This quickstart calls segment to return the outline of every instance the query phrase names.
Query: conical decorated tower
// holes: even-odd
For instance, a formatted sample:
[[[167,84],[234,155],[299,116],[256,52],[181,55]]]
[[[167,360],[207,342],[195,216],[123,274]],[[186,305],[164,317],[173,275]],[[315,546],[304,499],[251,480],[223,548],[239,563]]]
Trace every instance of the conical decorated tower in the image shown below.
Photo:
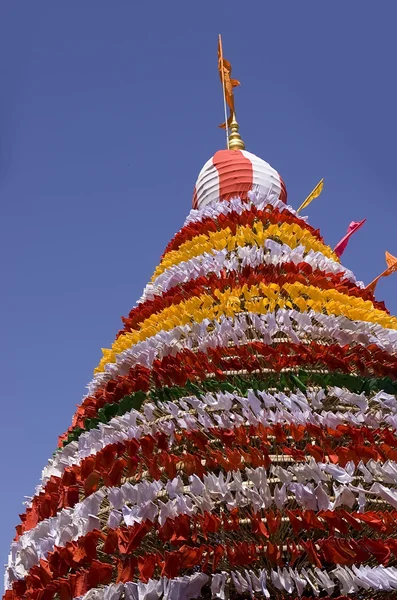
[[[220,55],[221,77],[231,116],[227,119],[228,149],[217,152],[202,168],[194,188],[193,207],[180,231],[171,239],[152,278],[100,362],[69,430],[60,439],[58,449],[43,471],[41,481],[21,518],[6,567],[5,600],[120,600],[281,598],[397,598],[397,321],[373,295],[372,288],[364,288],[304,218],[287,205],[287,192],[281,176],[267,162],[245,151],[235,118],[230,65]]]

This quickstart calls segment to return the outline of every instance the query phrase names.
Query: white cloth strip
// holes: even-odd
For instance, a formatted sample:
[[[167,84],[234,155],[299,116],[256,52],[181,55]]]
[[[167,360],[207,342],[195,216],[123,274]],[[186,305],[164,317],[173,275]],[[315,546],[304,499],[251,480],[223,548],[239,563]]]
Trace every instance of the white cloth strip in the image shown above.
[[[131,367],[142,365],[150,369],[155,359],[161,360],[164,356],[172,355],[186,348],[190,350],[195,349],[205,352],[210,348],[227,346],[230,340],[236,346],[245,345],[254,339],[268,344],[272,344],[276,335],[285,334],[292,343],[298,343],[307,339],[335,342],[342,344],[358,344],[366,346],[373,344],[390,353],[397,353],[397,330],[386,329],[380,325],[364,321],[353,321],[344,316],[325,315],[314,311],[300,312],[293,309],[278,309],[277,311],[261,314],[248,312],[238,313],[233,317],[220,316],[219,320],[204,319],[200,322],[178,326],[169,331],[162,331],[134,345],[116,355],[116,362],[106,363],[104,371],[96,374],[88,385],[89,396],[93,394],[110,380],[120,375],[126,375]],[[209,324],[213,330],[208,332]]]
[[[286,204],[278,199],[276,190],[266,195],[256,193],[252,191],[248,193],[249,201],[244,201],[237,197],[228,201],[224,201],[199,209],[192,209],[184,222],[183,228],[192,223],[198,223],[207,218],[215,219],[221,215],[226,215],[232,212],[242,213],[251,210],[253,204],[260,210],[264,210],[269,204],[281,212],[286,211],[290,213],[304,222],[306,222],[307,218],[298,214],[292,206]]]
[[[270,599],[270,593],[274,586],[283,593],[301,595],[307,590],[317,596],[322,591],[331,596],[338,588],[342,594],[354,594],[363,590],[386,591],[390,592],[397,590],[397,567],[354,565],[350,567],[338,566],[330,572],[320,568],[295,569],[284,567],[276,570],[256,569],[247,569],[229,572],[221,571],[210,576],[200,572],[175,578],[150,579],[147,583],[139,582],[113,583],[103,587],[91,589],[83,597],[73,600],[193,600],[199,598],[205,585],[210,587],[213,600],[224,600],[230,597],[230,593],[249,594],[252,599],[260,597]]]
[[[333,260],[325,256],[321,252],[307,251],[302,244],[293,249],[283,243],[270,239],[266,239],[263,247],[253,246],[238,246],[235,250],[229,251],[225,249],[219,251],[215,249],[210,253],[205,253],[174,265],[167,269],[145,287],[143,294],[138,303],[153,299],[155,295],[161,295],[175,286],[212,273],[219,275],[223,268],[228,272],[238,271],[247,266],[256,267],[262,264],[271,265],[280,265],[291,262],[297,264],[304,262],[316,269],[333,274],[343,273],[344,277],[359,287],[361,282],[357,282],[352,272]]]
[[[382,464],[370,460],[366,465],[361,461],[356,467],[352,461],[343,468],[334,464],[317,462],[311,456],[307,462],[291,464],[286,468],[272,464],[269,470],[263,467],[233,472],[220,472],[218,476],[208,472],[201,480],[197,475],[189,476],[189,485],[185,486],[180,475],[166,483],[159,481],[144,481],[135,485],[127,482],[119,487],[102,488],[72,508],[62,510],[55,516],[41,522],[33,529],[23,534],[19,540],[12,543],[8,563],[9,583],[27,576],[29,570],[57,546],[62,547],[95,529],[101,529],[99,518],[100,505],[106,497],[110,505],[108,526],[114,529],[124,524],[130,526],[148,520],[164,525],[168,518],[172,520],[181,515],[193,515],[206,512],[212,513],[220,503],[229,511],[238,508],[248,507],[255,512],[275,506],[281,511],[288,501],[288,494],[293,496],[302,510],[334,510],[342,505],[352,509],[358,501],[360,511],[364,511],[366,495],[379,497],[389,502],[392,507],[397,508],[397,489],[381,484],[378,480],[393,485],[397,485],[397,464],[391,460]],[[368,490],[353,484],[357,477],[373,486]]]
[[[61,477],[66,467],[79,464],[83,459],[100,451],[107,445],[141,437],[147,434],[165,433],[173,440],[174,432],[183,429],[191,430],[200,429],[206,431],[214,427],[228,428],[245,424],[262,424],[266,426],[276,423],[286,424],[293,423],[304,425],[310,423],[335,428],[340,424],[350,423],[355,426],[366,425],[377,429],[382,423],[397,429],[397,402],[396,397],[381,391],[370,398],[371,402],[376,407],[376,412],[369,411],[368,398],[363,394],[356,394],[338,387],[330,387],[327,394],[323,389],[316,392],[307,391],[307,396],[300,391],[287,394],[280,392],[273,394],[263,391],[249,391],[247,397],[227,392],[203,395],[200,399],[194,396],[155,405],[146,401],[141,411],[132,410],[123,415],[112,418],[107,424],[100,423],[98,427],[81,434],[78,440],[72,442],[59,450],[48,462],[42,473],[42,483],[36,490],[36,495],[42,490],[42,486],[53,476]],[[340,405],[356,407],[360,410],[356,413],[324,410],[328,398],[337,398]],[[157,418],[158,412],[165,418]]]
[[[204,395],[199,399],[193,396],[170,402],[165,402],[156,407],[150,402],[145,403],[140,413],[134,409],[123,415],[115,417],[106,424],[100,423],[98,427],[81,434],[78,440],[70,443],[59,450],[42,471],[42,483],[34,490],[37,496],[42,490],[44,485],[52,476],[61,477],[66,467],[77,465],[87,456],[94,455],[108,445],[132,439],[137,439],[143,435],[161,432],[173,438],[174,432],[183,429],[192,430],[202,428],[205,432],[214,427],[227,428],[244,424],[254,424],[262,423],[265,427],[275,423],[287,424],[294,423],[304,425],[308,423],[335,428],[341,424],[350,424],[358,427],[363,424],[375,428],[383,424],[397,428],[397,401],[395,396],[380,392],[370,398],[372,404],[379,407],[375,413],[369,409],[368,400],[364,394],[356,394],[337,387],[333,387],[328,389],[328,397],[335,397],[341,405],[357,407],[359,412],[323,410],[328,400],[324,390],[313,392],[308,391],[306,396],[299,390],[288,395],[281,392],[275,394],[259,391],[250,391],[247,398],[226,392],[213,395],[209,394]],[[162,413],[165,418],[154,417],[156,411]]]

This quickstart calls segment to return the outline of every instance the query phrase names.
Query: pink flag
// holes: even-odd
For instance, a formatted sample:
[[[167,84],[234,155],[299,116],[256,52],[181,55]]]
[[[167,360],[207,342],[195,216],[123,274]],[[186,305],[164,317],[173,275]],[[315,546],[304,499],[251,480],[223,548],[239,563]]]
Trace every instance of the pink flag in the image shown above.
[[[334,253],[340,258],[347,246],[348,242],[350,238],[355,232],[359,230],[366,221],[366,219],[359,222],[351,222],[349,226],[346,234],[334,248]]]

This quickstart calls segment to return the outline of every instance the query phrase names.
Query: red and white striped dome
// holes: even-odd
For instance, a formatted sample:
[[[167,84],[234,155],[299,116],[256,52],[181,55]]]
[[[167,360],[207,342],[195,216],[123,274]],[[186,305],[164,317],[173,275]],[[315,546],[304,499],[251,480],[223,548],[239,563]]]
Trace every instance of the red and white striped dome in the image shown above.
[[[195,186],[192,205],[194,209],[199,209],[220,200],[228,200],[239,195],[243,199],[247,199],[248,192],[252,191],[263,194],[275,193],[281,201],[286,202],[287,196],[285,185],[279,173],[266,162],[258,157],[244,150],[224,150],[217,151],[206,163],[200,172]]]

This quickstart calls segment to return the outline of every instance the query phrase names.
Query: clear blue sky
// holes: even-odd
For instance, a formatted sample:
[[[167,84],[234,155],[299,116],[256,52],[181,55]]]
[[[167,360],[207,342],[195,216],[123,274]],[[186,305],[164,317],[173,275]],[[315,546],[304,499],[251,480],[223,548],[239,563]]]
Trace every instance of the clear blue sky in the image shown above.
[[[210,0],[154,2],[92,0],[61,2],[11,0],[0,5],[0,253],[2,285],[0,300],[1,361],[1,433],[0,558],[4,563],[25,494],[30,495],[59,435],[66,428],[100,357],[100,348],[110,344],[120,324],[120,316],[127,313],[141,293],[170,237],[179,229],[190,208],[193,185],[203,163],[224,144],[224,133],[216,127],[223,117],[216,56],[217,34],[223,32],[225,56],[233,63],[233,74],[243,82],[236,94],[239,120],[247,148],[270,162],[283,175],[292,205],[298,206],[322,176],[326,181],[322,197],[308,208],[311,224],[320,227],[327,243],[336,244],[352,220],[369,219],[352,240],[343,262],[367,283],[384,268],[384,250],[397,254],[396,223],[396,34],[397,5],[394,0],[337,2],[261,0],[227,2]],[[397,314],[397,274],[379,283],[378,296]]]

